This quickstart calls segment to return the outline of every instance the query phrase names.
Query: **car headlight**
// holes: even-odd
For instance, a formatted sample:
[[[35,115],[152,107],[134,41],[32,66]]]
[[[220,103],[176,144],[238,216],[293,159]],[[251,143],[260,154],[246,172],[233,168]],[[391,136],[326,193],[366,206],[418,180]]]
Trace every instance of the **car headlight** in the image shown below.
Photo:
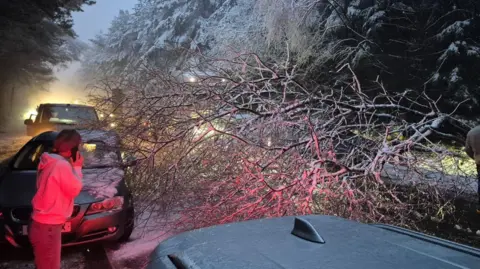
[[[120,196],[116,196],[116,197],[111,198],[103,200],[104,201],[94,203],[90,205],[86,213],[86,215],[96,214],[98,213],[112,211],[117,211],[122,209],[124,201],[124,198]]]

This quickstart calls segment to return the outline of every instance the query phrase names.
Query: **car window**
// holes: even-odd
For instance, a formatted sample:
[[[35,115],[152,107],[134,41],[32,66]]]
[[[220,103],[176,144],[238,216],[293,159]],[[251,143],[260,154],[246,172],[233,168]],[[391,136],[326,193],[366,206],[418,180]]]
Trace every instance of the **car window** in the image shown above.
[[[82,144],[80,148],[80,152],[81,152],[84,158],[84,168],[91,168],[109,166],[107,167],[113,166],[117,166],[120,162],[120,155],[117,149],[106,144],[106,143],[99,141],[89,141]]]
[[[33,142],[27,144],[19,153],[13,164],[13,169],[18,170],[36,170],[40,160],[40,156],[45,152],[50,151],[53,145],[50,143]]]

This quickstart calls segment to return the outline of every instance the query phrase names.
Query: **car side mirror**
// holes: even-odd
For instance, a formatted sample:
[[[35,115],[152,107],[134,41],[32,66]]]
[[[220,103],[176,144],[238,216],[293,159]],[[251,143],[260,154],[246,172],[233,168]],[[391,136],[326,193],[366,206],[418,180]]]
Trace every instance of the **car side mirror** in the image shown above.
[[[25,125],[32,125],[33,124],[33,120],[31,119],[26,119],[24,122]]]

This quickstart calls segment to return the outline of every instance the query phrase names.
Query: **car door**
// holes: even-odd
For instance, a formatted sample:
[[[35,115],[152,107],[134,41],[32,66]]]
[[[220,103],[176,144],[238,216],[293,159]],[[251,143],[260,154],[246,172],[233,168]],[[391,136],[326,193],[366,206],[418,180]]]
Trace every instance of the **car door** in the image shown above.
[[[51,131],[55,130],[55,125],[50,122],[49,119],[52,115],[48,115],[52,113],[50,108],[49,107],[44,105],[40,105],[38,111],[38,113],[33,124],[29,125],[27,125],[27,135],[35,136],[46,131]]]
[[[0,178],[0,205],[6,207],[31,206],[31,201],[36,191],[36,170],[42,154],[51,149],[52,143],[48,143],[40,141],[31,141],[26,144],[8,163],[4,170],[3,174]]]

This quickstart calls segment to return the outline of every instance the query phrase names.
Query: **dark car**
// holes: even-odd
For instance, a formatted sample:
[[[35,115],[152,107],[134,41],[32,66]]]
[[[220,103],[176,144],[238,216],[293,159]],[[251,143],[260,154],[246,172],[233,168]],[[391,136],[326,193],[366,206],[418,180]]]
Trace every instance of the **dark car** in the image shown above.
[[[79,130],[83,143],[81,150],[84,157],[83,176],[83,188],[80,194],[75,200],[74,210],[72,215],[63,227],[62,244],[66,246],[104,240],[113,241],[127,241],[131,234],[134,226],[134,211],[132,197],[124,178],[130,166],[121,155],[118,136],[112,131],[89,131]],[[16,247],[28,245],[27,227],[32,210],[31,202],[36,190],[36,170],[42,153],[49,152],[58,133],[53,131],[40,134],[29,141],[24,146],[16,155],[8,160],[2,170],[0,177],[0,240],[5,239]]]
[[[454,269],[480,268],[480,250],[398,227],[386,225],[368,225],[331,216],[312,215],[299,217],[285,217],[250,221],[221,225],[187,232],[173,237],[161,243],[151,255],[147,269],[203,268],[214,269],[302,269],[419,269]]]
[[[24,123],[26,126],[26,134],[29,136],[34,136],[47,131],[59,131],[66,128],[76,128],[77,125],[82,124],[94,124],[99,122],[99,118],[94,107],[85,105],[63,104],[41,104],[37,109],[37,114],[33,120],[30,114],[30,118],[25,120]]]

